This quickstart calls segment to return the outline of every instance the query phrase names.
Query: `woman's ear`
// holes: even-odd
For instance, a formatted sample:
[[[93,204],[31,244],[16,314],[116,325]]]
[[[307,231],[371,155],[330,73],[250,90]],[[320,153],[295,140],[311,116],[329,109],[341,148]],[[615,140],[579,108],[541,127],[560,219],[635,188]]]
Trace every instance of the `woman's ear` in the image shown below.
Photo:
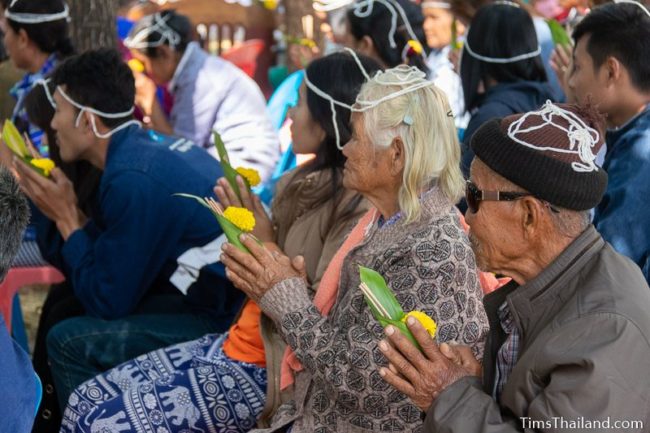
[[[390,147],[391,167],[390,165],[391,175],[396,176],[400,176],[403,172],[405,165],[405,149],[403,141],[400,137],[395,137],[391,143]]]
[[[18,38],[17,37],[18,42],[18,46],[23,49],[27,47],[29,44],[30,39],[25,29],[21,28],[18,32],[17,34]]]
[[[372,38],[365,34],[359,41],[357,47],[357,51],[364,55],[371,57],[376,57],[376,52]]]

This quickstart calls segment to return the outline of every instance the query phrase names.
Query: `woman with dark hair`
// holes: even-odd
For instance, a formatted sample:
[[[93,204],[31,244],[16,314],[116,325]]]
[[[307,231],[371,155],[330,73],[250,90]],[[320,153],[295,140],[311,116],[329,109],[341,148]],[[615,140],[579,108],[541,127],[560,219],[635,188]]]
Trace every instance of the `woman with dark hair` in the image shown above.
[[[425,61],[425,57],[429,50],[426,43],[426,38],[423,28],[424,18],[420,7],[408,0],[357,0],[346,15],[347,33],[343,42],[347,46],[376,60],[384,67],[389,68],[404,64],[416,67],[425,73],[429,72]]]
[[[533,110],[541,106],[545,101],[554,99],[554,93],[548,82],[532,18],[527,11],[514,2],[503,1],[480,8],[472,20],[463,49],[460,68],[466,108],[472,115],[464,135],[463,144],[462,169],[467,177],[473,156],[469,145],[473,134],[484,122],[490,119]]]
[[[29,122],[24,108],[24,98],[37,82],[51,72],[59,61],[73,53],[73,47],[68,34],[69,9],[63,0],[41,0],[37,2],[26,0],[17,0],[11,2],[5,10],[4,15],[0,21],[0,28],[4,35],[4,44],[8,55],[16,67],[27,72],[21,81],[16,84],[10,92],[17,102],[12,119],[20,131],[28,133],[31,141],[42,155],[48,155],[48,148],[40,143],[44,132],[35,125]]]
[[[226,334],[207,335],[200,339],[158,350],[121,365],[81,385],[71,393],[65,412],[61,432],[94,432],[102,425],[111,431],[134,431],[138,429],[161,432],[200,431],[247,431],[254,427],[266,404],[265,414],[271,414],[281,402],[280,383],[280,362],[286,347],[270,319],[263,317],[256,303],[249,299],[245,304],[237,321]],[[316,154],[314,159],[284,176],[277,185],[272,220],[265,213],[258,198],[247,194],[243,187],[241,203],[224,179],[218,182],[215,191],[223,205],[244,205],[255,213],[256,225],[253,234],[268,245],[272,245],[292,256],[302,255],[305,259],[297,265],[303,268],[311,286],[315,291],[327,266],[358,218],[367,211],[368,205],[360,196],[342,187],[342,174],[345,158],[337,147],[337,135],[346,142],[351,136],[350,111],[336,106],[336,128],[333,123],[330,103],[315,94],[303,84],[298,105],[290,111],[295,153]],[[306,70],[306,77],[318,88],[348,105],[352,105],[365,78],[352,55],[337,53],[313,61]],[[379,64],[362,56],[361,63],[370,75],[379,69]]]
[[[136,72],[136,104],[144,115],[145,122],[157,131],[190,139],[198,145],[208,148],[210,153],[216,156],[216,150],[213,145],[213,130],[220,134],[229,153],[232,164],[256,169],[264,181],[271,175],[280,156],[279,141],[267,115],[264,96],[255,82],[237,67],[218,57],[208,55],[193,39],[194,31],[190,19],[171,10],[167,10],[147,16],[138,21],[124,42],[134,58],[142,62],[146,75]],[[174,99],[170,119],[165,115],[156,97],[156,84],[167,86]]]

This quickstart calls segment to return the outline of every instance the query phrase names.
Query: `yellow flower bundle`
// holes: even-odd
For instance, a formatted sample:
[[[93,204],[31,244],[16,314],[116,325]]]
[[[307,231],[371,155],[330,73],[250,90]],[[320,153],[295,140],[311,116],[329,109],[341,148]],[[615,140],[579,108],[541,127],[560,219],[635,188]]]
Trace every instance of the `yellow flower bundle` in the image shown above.
[[[371,311],[376,320],[383,326],[391,325],[398,329],[404,335],[417,347],[421,349],[406,324],[407,317],[413,317],[420,322],[432,338],[435,338],[437,327],[435,321],[422,311],[412,311],[406,314],[392,292],[388,287],[383,277],[374,270],[360,266],[360,288]]]
[[[259,173],[256,170],[242,167],[235,169],[231,166],[226,148],[219,134],[215,131],[213,131],[213,136],[215,145],[220,161],[220,163],[224,176],[235,192],[241,199],[241,193],[236,180],[237,176],[241,176],[250,192],[250,188],[259,184],[261,180]]]
[[[33,157],[27,146],[25,141],[16,127],[10,120],[5,120],[2,132],[2,139],[13,154],[39,173],[45,177],[49,177],[51,171],[55,168],[55,164],[51,159],[45,158],[37,158]]]

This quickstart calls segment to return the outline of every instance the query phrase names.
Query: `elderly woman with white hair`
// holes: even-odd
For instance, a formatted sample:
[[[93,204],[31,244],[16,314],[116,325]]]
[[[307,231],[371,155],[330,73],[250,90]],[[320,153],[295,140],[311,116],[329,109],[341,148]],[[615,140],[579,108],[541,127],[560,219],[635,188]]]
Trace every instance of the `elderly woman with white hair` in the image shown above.
[[[379,367],[388,365],[377,345],[383,335],[383,327],[373,318],[360,289],[359,264],[371,268],[382,274],[405,311],[420,310],[432,317],[438,324],[437,342],[453,341],[470,346],[477,357],[481,358],[488,324],[481,302],[482,294],[474,256],[454,204],[462,194],[464,183],[459,167],[460,152],[448,103],[443,93],[424,78],[424,74],[412,68],[401,66],[376,74],[363,86],[353,110],[353,136],[343,149],[345,155],[344,186],[360,193],[375,206],[359,222],[330,263],[313,300],[309,297],[301,257],[289,258],[270,246],[262,246],[249,236],[241,236],[251,254],[246,254],[229,244],[224,245],[222,258],[229,278],[259,304],[263,311],[273,319],[290,348],[285,355],[282,382],[293,386],[292,399],[281,406],[273,418],[269,431],[283,431],[289,427],[291,432],[419,431],[422,425],[420,409],[401,393],[391,389],[378,373]],[[319,95],[335,104],[340,103],[321,91]]]

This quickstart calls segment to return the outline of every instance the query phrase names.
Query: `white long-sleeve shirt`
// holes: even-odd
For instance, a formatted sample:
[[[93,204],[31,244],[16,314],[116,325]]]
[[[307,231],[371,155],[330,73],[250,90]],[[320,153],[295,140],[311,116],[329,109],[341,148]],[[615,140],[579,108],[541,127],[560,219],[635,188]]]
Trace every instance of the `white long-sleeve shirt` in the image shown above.
[[[200,48],[197,43],[192,42],[188,46],[168,87],[174,98],[174,103],[171,114],[171,121],[175,134],[191,140],[208,149],[211,154],[216,157],[212,134],[213,128],[220,134],[228,151],[231,163],[234,167],[241,166],[258,170],[263,180],[270,177],[280,156],[279,139],[267,116],[264,96],[255,82],[242,71],[231,63],[218,57],[211,56]]]

